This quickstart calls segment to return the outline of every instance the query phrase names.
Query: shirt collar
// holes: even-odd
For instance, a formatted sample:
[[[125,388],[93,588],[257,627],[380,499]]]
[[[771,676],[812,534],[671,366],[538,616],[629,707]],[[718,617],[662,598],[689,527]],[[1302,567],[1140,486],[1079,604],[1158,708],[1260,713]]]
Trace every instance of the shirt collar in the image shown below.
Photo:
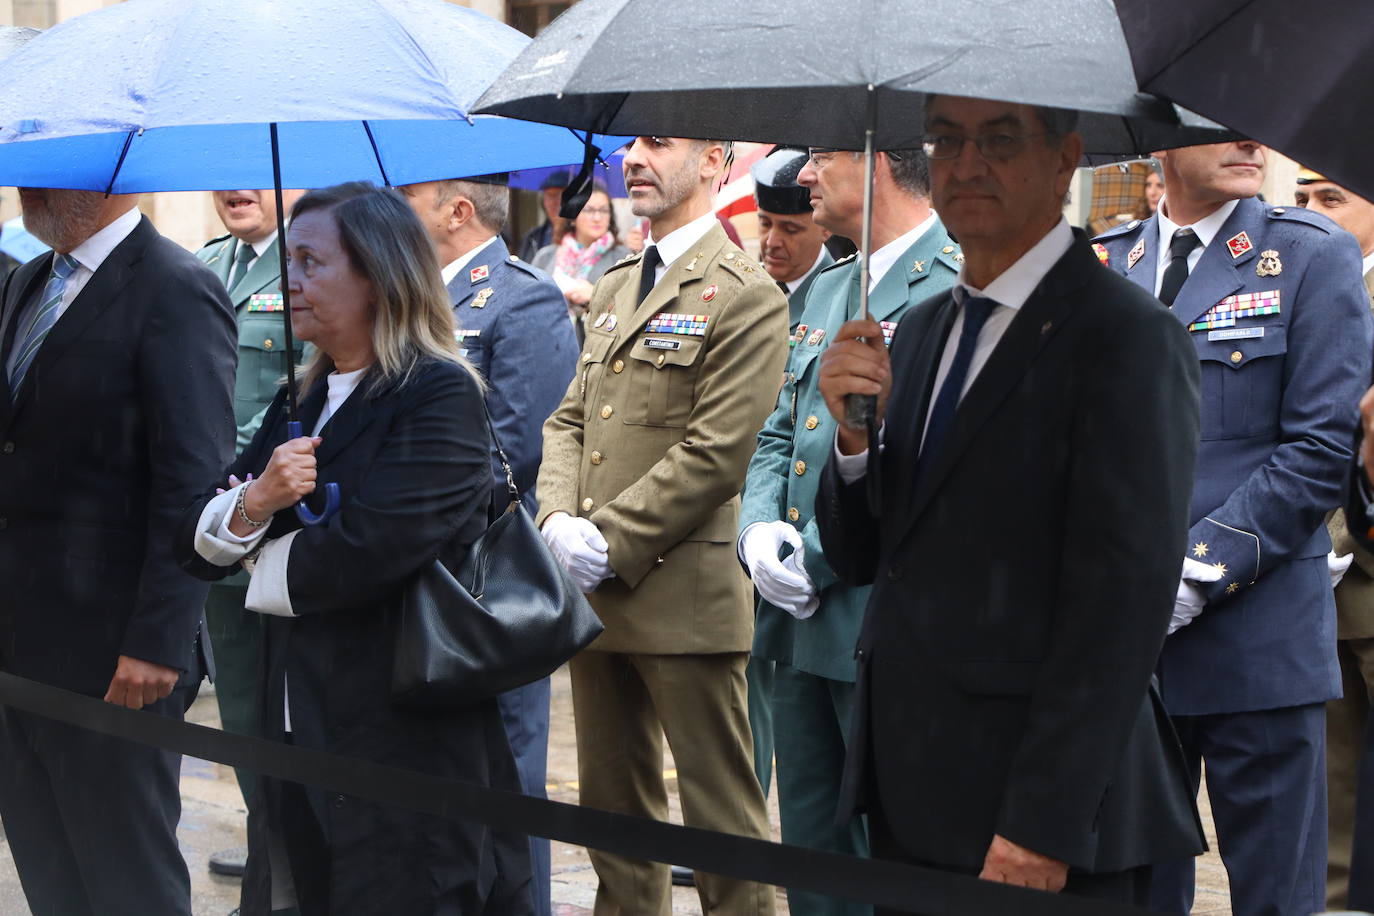
[[[1239,198],[1228,201],[1208,216],[1187,227],[1178,225],[1165,214],[1167,196],[1160,201],[1157,211],[1159,234],[1159,260],[1167,260],[1169,247],[1176,231],[1181,228],[1191,228],[1200,240],[1200,248],[1205,249],[1213,240],[1239,203]]]
[[[712,228],[718,224],[718,219],[714,211],[709,212],[670,232],[662,240],[649,238],[646,242],[646,246],[656,246],[664,269],[668,268],[680,257],[685,254]]]
[[[1030,297],[1046,275],[1072,246],[1074,237],[1067,220],[1061,217],[1060,221],[1041,239],[983,290],[972,287],[965,279],[966,269],[961,269],[956,285],[970,295],[985,297],[1014,310],[1019,310]]]
[[[935,225],[938,216],[933,209],[925,220],[894,240],[874,251],[870,257],[869,274],[869,286],[870,292],[878,284],[888,271],[901,257],[904,253]]]
[[[820,267],[826,255],[826,250],[824,244],[822,244],[814,262],[805,274],[793,281],[785,283],[789,295],[796,292]]]
[[[97,271],[113,250],[131,234],[142,219],[142,215],[138,208],[134,207],[94,234],[72,250],[70,254],[80,265],[93,273]]]
[[[250,243],[253,250],[255,259],[264,256],[276,242],[278,231],[274,229],[268,236],[258,241]]]
[[[441,270],[443,281],[446,286],[475,258],[477,254],[483,251],[496,240],[497,236],[493,235],[452,261]]]
[[[1374,271],[1374,251],[1363,257],[1363,272],[1366,276],[1372,271]]]

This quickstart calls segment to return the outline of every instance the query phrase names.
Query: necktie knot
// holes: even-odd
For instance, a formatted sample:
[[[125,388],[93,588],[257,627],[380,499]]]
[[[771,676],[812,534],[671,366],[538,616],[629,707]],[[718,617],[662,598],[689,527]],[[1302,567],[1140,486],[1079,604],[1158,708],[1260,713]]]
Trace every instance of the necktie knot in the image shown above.
[[[1170,243],[1170,258],[1187,257],[1200,243],[1200,239],[1192,229],[1184,228],[1176,231]]]
[[[252,245],[239,241],[235,256],[235,260],[236,264],[241,266],[252,260],[256,257],[256,253]]]
[[[69,254],[64,253],[54,255],[52,270],[52,274],[58,278],[64,281],[70,277],[80,264]]]
[[[986,297],[978,296],[966,296],[963,301],[962,305],[964,312],[964,324],[963,335],[972,335],[975,339],[993,312],[997,305],[996,301]]]

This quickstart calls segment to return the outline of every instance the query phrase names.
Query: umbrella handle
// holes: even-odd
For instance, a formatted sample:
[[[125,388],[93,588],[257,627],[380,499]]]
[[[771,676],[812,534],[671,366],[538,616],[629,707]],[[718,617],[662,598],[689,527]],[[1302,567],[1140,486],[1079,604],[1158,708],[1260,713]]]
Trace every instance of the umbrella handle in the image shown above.
[[[325,508],[318,516],[310,510],[304,500],[298,501],[294,507],[296,514],[302,523],[307,526],[317,526],[324,523],[339,511],[341,500],[341,492],[338,484],[334,482],[329,482],[324,485],[325,499]],[[289,421],[288,426],[288,438],[298,438],[303,435],[302,424],[298,421]]]

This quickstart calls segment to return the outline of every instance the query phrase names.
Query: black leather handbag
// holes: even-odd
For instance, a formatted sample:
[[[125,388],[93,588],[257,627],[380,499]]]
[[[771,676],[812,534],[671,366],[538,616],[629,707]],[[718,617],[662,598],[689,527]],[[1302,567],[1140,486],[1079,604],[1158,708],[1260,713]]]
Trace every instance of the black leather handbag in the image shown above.
[[[395,705],[425,709],[454,709],[466,707],[545,677],[593,641],[604,627],[576,584],[553,556],[522,504],[507,457],[497,442],[495,447],[505,471],[511,503],[463,556],[435,558],[406,584],[399,607],[393,661],[391,697]]]

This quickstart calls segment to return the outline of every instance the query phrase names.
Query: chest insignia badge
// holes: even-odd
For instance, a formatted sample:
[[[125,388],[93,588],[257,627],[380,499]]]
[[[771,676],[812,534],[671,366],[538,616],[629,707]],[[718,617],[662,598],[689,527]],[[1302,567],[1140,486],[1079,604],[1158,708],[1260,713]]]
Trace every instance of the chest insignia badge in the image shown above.
[[[1243,231],[1227,240],[1227,246],[1234,260],[1251,251],[1254,247],[1247,233]]]
[[[821,343],[825,336],[826,332],[825,328],[816,328],[811,334],[807,341],[807,345],[812,347],[817,346]]]
[[[708,302],[714,299],[718,291],[718,287],[714,284],[709,286],[702,292],[701,296],[702,302]]]
[[[1142,236],[1129,252],[1127,258],[1127,269],[1132,269],[1135,265],[1145,253],[1145,240]],[[1103,264],[1107,263],[1104,259]]]
[[[1266,250],[1261,252],[1256,268],[1256,274],[1260,277],[1270,277],[1279,276],[1282,272],[1282,264],[1277,250]]]
[[[478,309],[484,308],[494,292],[493,288],[487,287],[478,292],[472,304],[472,307]]]
[[[489,270],[487,265],[483,264],[473,268],[469,271],[470,283],[474,284],[482,281],[488,279],[489,275]]]

